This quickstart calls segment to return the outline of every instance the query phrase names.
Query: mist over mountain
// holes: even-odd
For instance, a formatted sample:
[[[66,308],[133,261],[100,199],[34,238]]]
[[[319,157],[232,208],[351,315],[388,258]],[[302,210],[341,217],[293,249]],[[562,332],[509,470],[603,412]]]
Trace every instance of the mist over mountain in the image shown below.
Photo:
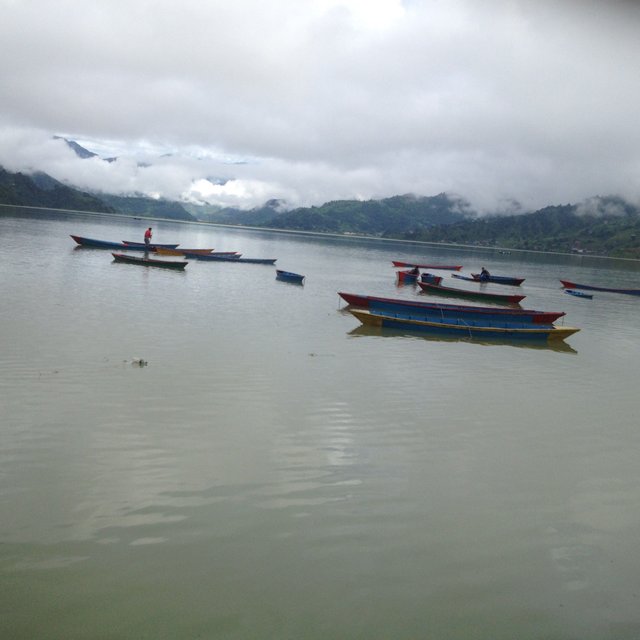
[[[0,168],[0,204],[79,210],[143,217],[256,227],[317,233],[359,235],[393,239],[541,251],[574,252],[640,259],[640,215],[638,207],[617,196],[595,197],[576,204],[551,205],[534,212],[512,214],[520,208],[516,201],[492,215],[479,215],[464,198],[444,193],[433,196],[400,195],[376,200],[335,200],[319,206],[290,208],[283,199],[271,199],[259,206],[248,209],[182,202],[135,193],[124,195],[85,192],[64,184],[43,172],[12,173]],[[85,155],[87,161],[95,161],[95,155]]]
[[[31,175],[27,175],[20,173],[9,173],[0,166],[0,204],[37,207],[106,213],[114,213],[115,210],[96,197],[91,194],[74,189],[63,184],[44,173],[36,172]]]

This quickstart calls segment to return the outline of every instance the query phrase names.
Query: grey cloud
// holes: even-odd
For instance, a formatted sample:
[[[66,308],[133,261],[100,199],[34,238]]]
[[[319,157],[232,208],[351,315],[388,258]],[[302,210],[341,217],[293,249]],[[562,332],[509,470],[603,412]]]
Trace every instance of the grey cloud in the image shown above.
[[[314,2],[304,0],[213,2],[159,0],[151,5],[143,0],[105,3],[96,0],[16,3],[0,0],[3,6],[0,40],[0,162],[7,166],[35,166],[87,188],[121,192],[138,191],[253,206],[271,197],[302,205],[349,197],[370,198],[410,192],[427,195],[444,191],[460,194],[482,209],[494,210],[513,198],[526,209],[612,192],[639,201],[640,130],[636,125],[640,96],[634,61],[640,58],[639,16],[636,3],[500,1],[404,2],[393,0]],[[101,155],[120,157],[112,166],[72,158],[43,141],[41,150],[34,141],[63,132]],[[207,175],[229,179],[225,185],[206,185]],[[389,20],[367,21],[378,8]]]

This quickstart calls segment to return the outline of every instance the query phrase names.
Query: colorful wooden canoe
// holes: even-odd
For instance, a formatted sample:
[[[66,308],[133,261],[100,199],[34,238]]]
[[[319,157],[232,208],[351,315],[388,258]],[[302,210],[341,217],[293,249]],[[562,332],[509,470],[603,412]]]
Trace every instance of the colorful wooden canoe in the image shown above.
[[[275,264],[277,259],[265,258],[246,258],[242,257],[238,254],[234,255],[197,254],[195,254],[187,251],[185,254],[188,258],[204,261],[223,261],[237,263],[268,264]]]
[[[297,284],[302,284],[306,276],[299,274],[292,272],[276,269],[276,279]]]
[[[518,322],[529,322],[535,324],[550,324],[564,316],[566,312],[547,312],[529,309],[462,305],[446,303],[430,302],[408,299],[397,299],[366,295],[362,295],[343,292],[338,292],[339,296],[351,306],[372,309],[407,310],[418,313],[434,313],[442,318],[451,317],[469,317],[493,319],[502,319],[506,322],[512,320]]]
[[[452,274],[452,277],[464,280],[482,283],[487,282],[491,283],[508,285],[519,286],[523,283],[525,279],[506,276],[501,276],[491,275],[483,277],[479,274],[471,274],[471,277],[457,274]]]
[[[396,267],[412,267],[410,268],[416,267],[425,269],[444,270],[453,270],[458,271],[462,269],[462,265],[450,265],[428,264],[414,263],[410,262],[396,261],[392,261],[392,264]]]
[[[523,295],[500,294],[481,291],[473,291],[437,285],[425,282],[417,282],[422,290],[428,293],[432,293],[447,296],[488,301],[499,303],[506,303],[517,304],[527,296]]]
[[[189,262],[183,261],[171,261],[147,258],[116,253],[112,253],[114,261],[123,263],[132,264],[148,267],[158,267],[178,270],[183,270]]]
[[[613,288],[596,286],[580,284],[572,282],[573,281],[560,280],[564,288],[573,289],[608,292],[632,295],[640,295],[640,289],[629,289]]]
[[[144,243],[131,244],[131,245],[120,242],[105,241],[73,235],[70,235],[78,245],[89,248],[116,249],[138,251],[151,251],[160,246],[175,248],[178,244],[168,245],[162,245],[152,244],[148,246],[144,245]]]
[[[518,326],[510,323],[490,322],[486,320],[476,321],[460,318],[447,319],[443,321],[431,320],[405,313],[396,313],[389,311],[383,311],[356,309],[350,309],[351,313],[366,325],[404,330],[424,332],[443,335],[454,335],[465,338],[518,340],[531,341],[550,341],[563,340],[580,330],[574,327],[556,327],[552,325],[533,326],[529,324]]]
[[[573,296],[582,298],[591,299],[593,298],[593,294],[589,294],[582,291],[571,289],[565,289],[564,292]]]

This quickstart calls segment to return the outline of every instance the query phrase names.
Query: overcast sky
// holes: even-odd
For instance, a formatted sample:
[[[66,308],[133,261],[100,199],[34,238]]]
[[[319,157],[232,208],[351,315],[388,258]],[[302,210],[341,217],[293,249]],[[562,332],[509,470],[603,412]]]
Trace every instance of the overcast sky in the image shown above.
[[[596,195],[618,194],[640,204],[640,3],[626,0],[0,0],[0,165],[12,171],[38,169],[83,188],[123,193],[138,192],[248,207],[279,197],[294,207],[345,198],[377,198],[406,193],[433,195],[444,191],[464,197],[481,210],[503,209],[516,199],[526,211],[550,204],[574,203]],[[71,138],[104,157],[118,155],[118,162],[80,161],[54,134]]]

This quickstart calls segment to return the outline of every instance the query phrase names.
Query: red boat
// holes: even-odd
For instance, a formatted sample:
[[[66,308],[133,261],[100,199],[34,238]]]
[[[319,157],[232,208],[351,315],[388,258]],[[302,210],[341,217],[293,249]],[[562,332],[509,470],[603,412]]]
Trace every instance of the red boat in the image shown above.
[[[521,322],[530,322],[534,324],[550,324],[567,314],[563,312],[549,312],[518,308],[476,306],[434,302],[425,302],[420,300],[406,299],[397,299],[366,295],[362,295],[343,292],[337,294],[350,305],[370,309],[410,309],[416,313],[436,313],[443,317],[451,316],[485,318],[510,320]]]
[[[406,270],[397,272],[397,280],[398,284],[415,284],[420,274],[412,270]]]
[[[392,261],[392,264],[396,267],[416,267],[425,269],[446,270],[451,270],[458,271],[462,269],[462,265],[440,265],[426,264],[414,263],[399,261]]]

